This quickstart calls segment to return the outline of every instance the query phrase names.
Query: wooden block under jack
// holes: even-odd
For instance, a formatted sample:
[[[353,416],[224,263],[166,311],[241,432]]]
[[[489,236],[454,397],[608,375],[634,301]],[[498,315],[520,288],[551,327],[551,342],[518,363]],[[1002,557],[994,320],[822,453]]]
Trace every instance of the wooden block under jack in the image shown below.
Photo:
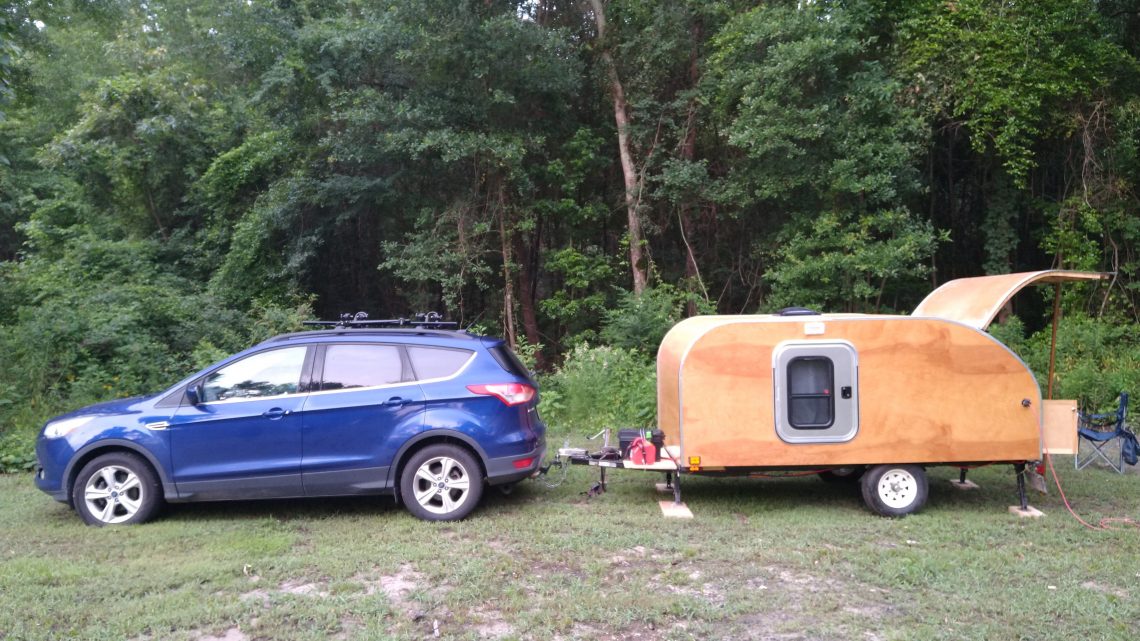
[[[659,505],[664,516],[670,518],[693,518],[693,514],[684,503],[676,503],[673,501],[659,501]]]
[[[971,480],[960,481],[956,479],[951,479],[949,482],[958,489],[963,490],[975,490],[979,489],[979,486]]]
[[[1020,517],[1027,518],[1038,518],[1043,517],[1046,515],[1039,510],[1031,506],[1027,506],[1026,510],[1022,510],[1019,506],[1009,506],[1009,512]]]
[[[665,483],[656,483],[655,487],[658,493],[664,493],[673,494],[674,490],[673,486]]]

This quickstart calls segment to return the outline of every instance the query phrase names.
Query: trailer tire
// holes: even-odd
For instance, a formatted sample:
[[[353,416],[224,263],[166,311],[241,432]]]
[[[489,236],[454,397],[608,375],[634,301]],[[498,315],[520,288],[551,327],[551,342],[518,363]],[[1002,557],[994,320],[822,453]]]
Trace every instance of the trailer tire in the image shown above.
[[[858,482],[865,473],[866,467],[862,465],[856,465],[844,467],[836,468],[819,472],[818,476],[824,481],[829,483],[846,484],[853,484]]]
[[[918,465],[908,464],[875,465],[865,473],[861,481],[862,495],[867,506],[874,512],[880,515],[890,517],[900,517],[917,512],[924,506],[928,496],[928,483],[924,468]]]

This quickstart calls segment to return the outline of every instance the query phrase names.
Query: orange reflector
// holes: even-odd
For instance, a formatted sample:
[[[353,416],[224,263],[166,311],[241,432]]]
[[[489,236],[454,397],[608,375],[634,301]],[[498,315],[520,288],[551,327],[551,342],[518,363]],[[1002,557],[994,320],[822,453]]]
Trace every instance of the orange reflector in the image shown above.
[[[534,457],[530,457],[523,459],[517,460],[513,462],[513,466],[517,469],[522,469],[531,466],[534,461]]]
[[[698,465],[692,465],[688,468],[690,472],[695,472],[700,470],[700,466]]]
[[[701,463],[701,458],[698,456],[689,456],[689,462],[690,466],[699,466]]]

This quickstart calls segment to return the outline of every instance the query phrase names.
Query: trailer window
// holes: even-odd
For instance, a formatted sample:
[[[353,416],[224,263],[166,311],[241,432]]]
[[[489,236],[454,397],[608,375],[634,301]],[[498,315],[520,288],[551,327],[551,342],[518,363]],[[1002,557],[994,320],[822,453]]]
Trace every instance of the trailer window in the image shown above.
[[[799,357],[791,360],[787,367],[788,393],[788,423],[796,429],[828,429],[834,422],[834,402],[833,398],[834,378],[834,368],[831,360],[825,357]]]
[[[773,349],[773,416],[776,432],[780,439],[788,443],[843,443],[856,438],[859,428],[858,355],[852,343],[842,340],[785,340]]]

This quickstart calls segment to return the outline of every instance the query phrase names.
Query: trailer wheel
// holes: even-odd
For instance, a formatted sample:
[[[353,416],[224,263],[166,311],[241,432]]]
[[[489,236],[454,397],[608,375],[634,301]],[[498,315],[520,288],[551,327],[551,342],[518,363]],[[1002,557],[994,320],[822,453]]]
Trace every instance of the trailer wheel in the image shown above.
[[[819,472],[819,477],[824,481],[830,483],[837,483],[852,484],[858,482],[862,477],[866,470],[865,466],[859,465],[853,466],[836,468]]]
[[[883,516],[900,517],[916,512],[925,504],[928,494],[928,482],[924,469],[917,465],[880,465],[870,468],[862,478],[862,494],[865,502],[871,510]]]

